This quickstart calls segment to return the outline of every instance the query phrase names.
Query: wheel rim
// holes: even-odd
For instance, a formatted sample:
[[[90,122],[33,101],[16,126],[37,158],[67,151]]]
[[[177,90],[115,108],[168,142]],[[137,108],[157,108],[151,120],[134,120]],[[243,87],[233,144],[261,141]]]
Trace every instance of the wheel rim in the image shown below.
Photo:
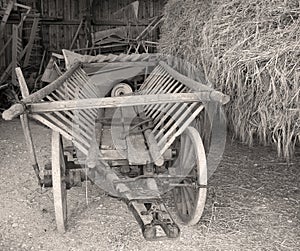
[[[206,199],[207,172],[206,159],[204,147],[200,136],[197,130],[192,127],[188,127],[185,131],[181,136],[181,144],[179,153],[178,157],[179,167],[182,173],[189,174],[190,177],[183,179],[180,184],[182,185],[184,184],[190,186],[182,187],[176,187],[174,190],[175,206],[179,217],[185,225],[193,225],[198,223],[202,215]],[[192,167],[188,165],[192,165]]]

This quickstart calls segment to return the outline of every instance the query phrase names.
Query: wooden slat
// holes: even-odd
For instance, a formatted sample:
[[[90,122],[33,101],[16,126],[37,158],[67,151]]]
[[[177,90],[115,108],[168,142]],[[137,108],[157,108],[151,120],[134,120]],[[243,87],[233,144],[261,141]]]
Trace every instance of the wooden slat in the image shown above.
[[[82,77],[83,81],[87,87],[90,91],[92,96],[97,97],[98,97],[98,94],[96,89],[95,86],[90,83],[87,75],[81,68],[80,69],[79,68],[77,72],[76,70],[75,76],[78,75],[81,79]]]
[[[175,79],[182,83],[192,90],[197,92],[201,91],[205,91],[210,92],[211,101],[219,102],[224,105],[225,104],[229,102],[230,98],[229,96],[222,93],[218,91],[216,91],[212,88],[208,87],[208,86],[201,83],[195,81],[181,74],[173,69],[164,62],[161,61],[159,64]]]
[[[161,79],[161,84],[157,85],[156,88],[153,89],[153,93],[152,91],[151,94],[159,94],[168,93],[168,91],[171,87],[172,89],[172,83],[173,79],[169,77],[165,77],[167,78]],[[152,111],[150,110],[156,105],[146,105],[145,107],[144,105],[144,109],[146,113],[146,114]]]
[[[143,94],[149,94],[154,92],[155,90],[155,86],[156,88],[157,83],[166,76],[167,76],[167,73],[162,71],[158,72],[158,73],[153,75],[153,77],[147,85],[147,87],[140,92]]]
[[[44,97],[48,95],[63,84],[74,72],[79,66],[80,68],[80,63],[78,62],[79,63],[75,63],[70,69],[57,79],[45,87],[34,93],[30,95],[26,98],[22,100],[22,102],[27,103],[37,102],[44,98]]]
[[[66,125],[60,121],[52,115],[47,113],[46,113],[42,115],[45,118],[51,123],[54,125],[55,125],[62,130],[67,133],[67,134],[72,136],[73,140],[75,139],[79,141],[80,143],[84,145],[88,148],[90,147],[90,142],[91,138],[84,138],[80,133],[75,130],[74,131],[74,126],[71,128]]]
[[[77,85],[76,87],[75,85],[73,86],[69,85],[69,90],[73,97],[73,100],[78,100],[82,99],[86,98],[84,99],[89,99],[89,97],[88,96],[84,96],[80,94],[78,94],[78,90],[76,90]],[[85,113],[84,111],[85,116],[89,117],[92,121],[96,117],[96,113],[91,109],[85,109]]]
[[[159,64],[151,73],[146,79],[142,85],[140,87],[139,91],[143,92],[143,90],[148,89],[150,87],[150,83],[153,79],[155,77],[158,75],[160,75],[163,71],[163,69]]]
[[[158,110],[153,113],[148,115],[154,118],[155,118],[156,124],[161,122],[165,120],[161,117],[163,117],[167,114],[173,111],[179,104],[164,104],[160,106],[160,109],[156,109]],[[177,88],[175,89],[173,93],[187,92],[186,87],[185,87],[180,84],[179,84]],[[166,117],[165,118],[166,120]]]
[[[172,123],[172,126],[164,133],[166,127],[167,129],[167,125],[169,126],[169,123],[162,129],[160,133],[155,136],[156,140],[160,136],[158,135],[163,134],[163,137],[159,140],[158,144],[160,147],[166,142],[169,137],[183,121],[185,121],[187,117],[195,106],[197,105],[197,103],[193,103],[184,110],[186,111],[183,111],[185,107],[183,106],[173,115],[173,119],[174,123]]]
[[[185,107],[187,105],[185,104],[175,103],[177,104],[171,104],[167,106],[164,110],[163,109],[161,113],[163,116],[164,117],[156,118],[156,121],[157,119],[155,127],[153,128],[153,132],[156,132],[162,125],[167,119],[171,117],[172,121],[173,120],[175,119],[172,119],[172,114],[177,110],[175,109],[179,110],[178,109],[181,105]]]
[[[164,125],[163,126],[157,134],[155,134],[155,138],[158,139],[159,139],[161,135],[164,135],[164,132],[168,130],[168,128],[172,126],[174,124],[178,123],[177,119],[183,114],[185,114],[185,111],[189,111],[197,104],[193,102],[192,107],[184,103],[185,104],[179,104],[178,107],[176,103],[172,108],[174,108],[176,105],[176,108],[169,112],[170,117],[168,117],[168,122]]]
[[[187,118],[184,123],[172,136],[164,145],[161,150],[161,154],[165,153],[165,151],[169,148],[176,138],[177,137],[183,133],[183,132],[191,123],[203,109],[204,107],[205,106],[201,105],[194,111],[192,115]]]
[[[72,126],[77,122],[74,122],[74,114],[71,118],[73,119],[71,120],[69,120],[65,115],[60,112],[54,112],[55,115],[59,118],[65,123],[67,127],[72,128]],[[79,125],[85,130],[81,130],[81,134],[86,138],[91,138],[91,133],[88,134],[87,132],[91,132],[91,130],[95,127],[92,125],[88,126],[87,124],[79,123]],[[51,97],[47,96],[48,99],[54,101]],[[78,122],[80,122],[79,120]]]
[[[176,80],[174,80],[170,78],[166,83],[166,87],[162,86],[161,89],[159,87],[159,92],[157,93],[175,93],[177,92],[173,92],[176,87]],[[162,108],[168,104],[155,104],[153,105],[146,106],[145,105],[144,110],[147,116],[152,117],[154,118],[153,113],[155,113],[156,112],[158,108]],[[147,108],[148,106],[148,110]]]
[[[81,19],[80,23],[74,35],[71,43],[69,49],[70,50],[72,49],[77,39],[79,33],[82,27],[84,21],[85,20]]]
[[[82,112],[82,118],[84,122],[85,120],[88,124],[92,124],[95,123],[95,118],[94,116],[90,116],[85,112],[87,111],[82,110],[81,112],[80,110],[80,115]],[[55,97],[57,101],[58,100],[65,100],[63,93],[59,90],[54,91],[56,92],[51,93],[51,96]],[[74,118],[74,114],[69,111],[64,111],[66,115],[70,116],[70,117]],[[57,92],[61,97],[60,99],[55,93]]]
[[[45,102],[41,103],[27,104],[31,112],[34,113],[71,110],[83,109],[100,108],[109,108],[124,107],[139,106],[148,104],[165,103],[183,103],[203,101],[210,101],[209,93],[205,92],[199,92],[195,93],[187,93],[163,94],[145,95],[126,96],[114,97],[96,98],[86,99],[72,100],[52,102]],[[19,107],[19,104],[14,105]]]

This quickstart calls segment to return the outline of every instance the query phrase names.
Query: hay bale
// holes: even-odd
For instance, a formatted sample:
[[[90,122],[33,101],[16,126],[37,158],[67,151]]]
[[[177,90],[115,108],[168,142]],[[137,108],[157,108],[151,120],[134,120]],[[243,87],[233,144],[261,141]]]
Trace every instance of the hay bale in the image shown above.
[[[265,145],[272,143],[276,145],[279,156],[284,156],[288,161],[295,151],[295,145],[300,142],[300,12],[299,1],[288,0],[284,1],[278,0],[267,1],[263,0],[230,0],[198,1],[188,0],[184,1],[176,0],[170,0],[165,7],[165,20],[160,41],[160,52],[181,57],[202,68],[208,81],[213,83],[214,87],[231,96],[232,102],[226,107],[230,127],[238,138],[251,145],[256,138]]]

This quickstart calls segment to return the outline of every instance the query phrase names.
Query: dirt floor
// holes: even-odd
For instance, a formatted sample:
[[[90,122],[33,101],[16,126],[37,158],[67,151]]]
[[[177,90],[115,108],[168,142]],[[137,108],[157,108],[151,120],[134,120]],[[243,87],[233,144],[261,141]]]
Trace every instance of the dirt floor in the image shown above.
[[[256,147],[251,149],[238,143],[228,140],[227,145],[223,159],[218,169],[209,181],[209,192],[205,210],[202,218],[198,225],[191,227],[181,226],[181,238],[172,241],[168,240],[153,242],[148,242],[144,240],[138,225],[124,203],[108,196],[102,191],[88,183],[88,206],[86,202],[86,187],[74,188],[68,192],[68,209],[69,216],[67,233],[61,235],[56,230],[54,214],[52,193],[51,189],[42,192],[38,187],[29,163],[29,158],[19,120],[5,122],[1,120],[0,125],[0,240],[0,250],[144,250],[300,250],[300,152],[289,166],[276,157],[276,153],[270,148]],[[50,130],[33,122],[32,127],[40,163],[45,164],[50,158]],[[169,194],[166,199],[171,206],[169,211],[174,212]]]

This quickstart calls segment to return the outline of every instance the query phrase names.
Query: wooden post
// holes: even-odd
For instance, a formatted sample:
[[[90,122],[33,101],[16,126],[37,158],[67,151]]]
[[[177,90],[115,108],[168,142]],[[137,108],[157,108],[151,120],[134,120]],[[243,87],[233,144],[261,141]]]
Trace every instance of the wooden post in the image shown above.
[[[27,46],[27,49],[23,65],[23,67],[27,67],[29,63],[30,58],[33,46],[37,31],[38,27],[39,18],[37,17],[35,17],[32,26],[30,36]]]
[[[66,231],[67,215],[67,199],[65,175],[66,168],[64,160],[63,152],[60,133],[56,131],[52,131],[52,175],[53,193],[54,201],[55,215],[58,233],[63,233]]]
[[[16,1],[10,0],[8,4],[7,5],[4,15],[1,21],[0,28],[0,39],[2,39],[3,32],[8,19],[14,5],[14,2]]]
[[[39,168],[36,156],[33,142],[29,124],[28,116],[25,112],[25,114],[20,115],[20,118],[22,126],[25,139],[29,153],[31,164],[33,168],[38,179],[38,184],[41,185],[41,180],[39,170]],[[16,75],[18,78],[18,80],[21,92],[23,98],[25,98],[29,96],[29,92],[24,77],[20,68],[16,68]]]
[[[10,42],[10,38],[6,43],[4,46],[4,38],[3,34],[6,23],[11,11],[14,4],[14,1],[10,0],[7,6],[3,17],[2,18],[0,25],[0,46],[1,50],[0,57],[0,71],[5,68],[5,55],[2,56],[4,57],[1,57],[2,53],[5,52],[5,49]]]
[[[92,35],[91,37],[92,32],[91,17],[92,12],[91,11],[91,2],[90,0],[86,0],[86,4],[85,21],[85,33],[87,44],[87,48],[91,47],[92,45]]]
[[[17,66],[17,53],[18,47],[17,49],[18,37],[18,27],[17,25],[13,25],[12,42],[12,84],[15,86],[17,86],[17,83],[15,69]]]
[[[73,47],[75,43],[79,33],[83,24],[83,19],[81,19],[81,21],[73,38],[71,44],[69,48],[69,50],[72,50],[72,46]]]

